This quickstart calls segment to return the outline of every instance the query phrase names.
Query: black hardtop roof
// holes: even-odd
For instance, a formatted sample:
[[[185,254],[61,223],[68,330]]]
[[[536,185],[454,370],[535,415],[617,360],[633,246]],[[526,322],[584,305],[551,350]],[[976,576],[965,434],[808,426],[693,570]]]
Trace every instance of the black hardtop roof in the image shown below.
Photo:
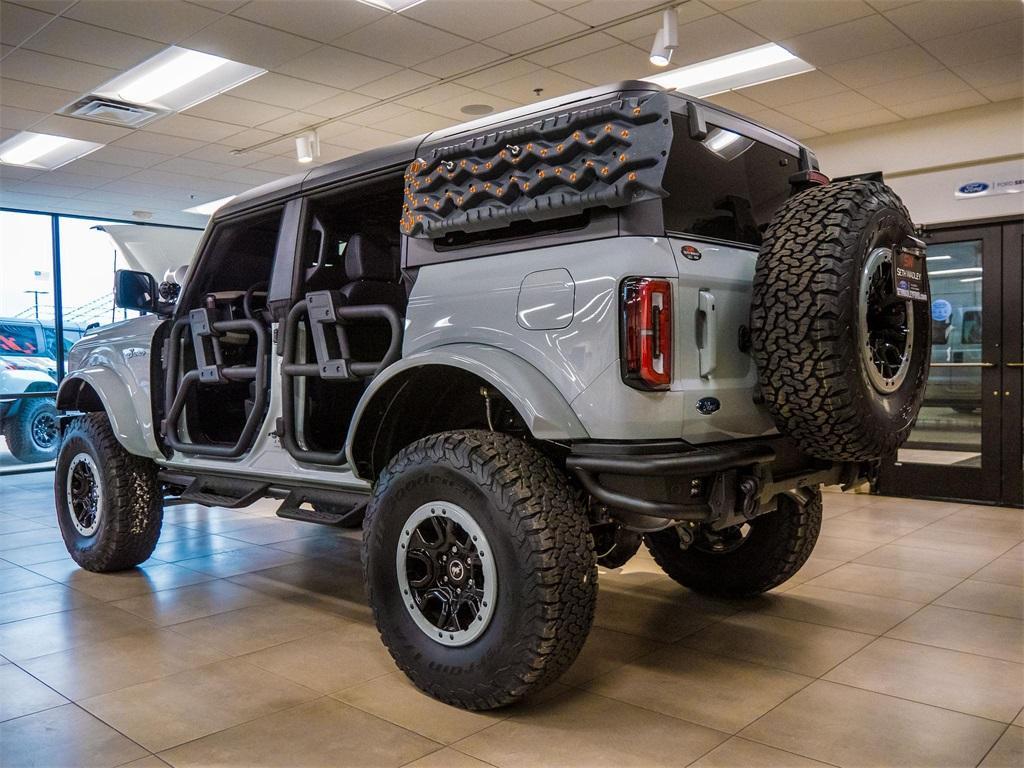
[[[389,168],[398,168],[411,163],[416,157],[440,144],[449,144],[460,136],[499,128],[506,124],[514,124],[532,116],[556,111],[571,105],[575,107],[589,101],[597,102],[613,97],[648,92],[674,92],[655,83],[639,80],[627,80],[572,93],[487,116],[414,137],[386,146],[364,152],[262,185],[240,194],[213,215],[218,220],[276,201],[286,199],[307,191]],[[727,113],[772,133],[779,133],[741,115],[713,104],[707,104],[708,108]],[[704,104],[700,99],[684,96],[685,100]],[[784,137],[799,147],[799,143]]]

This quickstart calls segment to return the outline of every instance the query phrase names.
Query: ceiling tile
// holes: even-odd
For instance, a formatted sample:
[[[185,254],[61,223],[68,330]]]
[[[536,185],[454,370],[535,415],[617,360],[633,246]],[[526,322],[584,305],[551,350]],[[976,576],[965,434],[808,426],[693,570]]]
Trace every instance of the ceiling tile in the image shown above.
[[[246,148],[259,143],[276,138],[276,135],[268,131],[255,128],[251,128],[214,141],[220,144],[240,149]]]
[[[87,92],[118,74],[116,70],[83,63],[22,48],[15,51],[6,57],[3,62],[3,75],[8,78],[78,92]]]
[[[407,107],[397,103],[382,103],[345,118],[345,122],[350,124],[366,126],[377,126],[381,121],[391,119],[397,117],[410,111],[411,110]]]
[[[220,14],[207,8],[178,0],[164,0],[146,3],[145,12],[127,13],[124,0],[90,0],[86,2],[79,2],[65,12],[65,16],[81,21],[166,43],[177,43],[220,18]]]
[[[57,18],[24,44],[25,48],[120,70],[125,70],[161,51],[164,47],[161,43],[64,18]]]
[[[602,51],[557,65],[553,69],[582,81],[596,85],[631,78],[641,78],[657,69],[650,64],[647,54],[628,44],[621,44]]]
[[[942,62],[950,66],[966,64],[1018,53],[1024,48],[1024,26],[1011,23],[988,26],[924,42],[923,46]]]
[[[905,6],[887,12],[886,17],[913,39],[923,41],[945,36],[959,34],[969,30],[1002,22],[1020,25],[1024,22],[1024,6],[1016,0],[947,0],[943,2],[923,2]]]
[[[892,108],[909,101],[918,101],[969,90],[970,85],[947,69],[937,71],[860,89],[861,93],[880,105]]]
[[[300,112],[292,112],[263,124],[259,126],[260,130],[268,131],[274,134],[281,135],[305,129],[309,126],[319,122],[323,119],[311,114]]]
[[[52,14],[58,14],[73,5],[77,0],[17,0],[17,4],[31,8],[40,11]]]
[[[605,30],[608,34],[624,41],[635,42],[641,39],[646,39],[648,45],[653,43],[653,38],[662,23],[662,12],[658,11],[622,24],[611,27]],[[699,0],[691,0],[675,8],[679,24],[685,24],[716,14],[715,10]]]
[[[740,6],[754,2],[754,0],[704,0],[705,3],[719,12],[724,12]]]
[[[334,41],[335,46],[366,55],[376,57],[403,66],[411,66],[437,57],[466,46],[470,41],[397,14],[391,14],[384,18]]]
[[[461,111],[462,107],[471,104],[487,104],[493,106],[493,112],[496,113],[516,108],[519,104],[482,91],[471,91],[465,94],[446,100],[423,106],[424,111],[450,118],[463,122],[478,119],[476,116],[467,115]]]
[[[506,54],[493,48],[479,43],[475,43],[445,55],[416,64],[416,69],[439,78],[449,77],[505,58]]]
[[[716,94],[705,99],[709,102],[741,114],[749,114],[764,110],[764,105],[754,101],[736,91],[727,91],[727,92]]]
[[[525,104],[542,99],[548,99],[588,88],[590,84],[548,69],[541,69],[530,74],[502,82],[482,89],[487,92]],[[539,95],[533,92],[536,88],[544,89]]]
[[[451,118],[433,114],[418,110],[410,110],[402,115],[386,120],[382,120],[377,127],[395,134],[410,137],[443,129],[461,121],[457,118]]]
[[[61,172],[72,174],[82,174],[87,176],[100,177],[110,180],[122,178],[135,172],[135,168],[128,166],[95,160],[94,153],[85,158],[77,160],[60,168]]]
[[[377,99],[384,99],[393,97],[403,93],[414,92],[426,87],[435,82],[438,78],[410,69],[405,69],[357,88],[357,92],[371,96]]]
[[[929,53],[918,45],[914,44],[897,48],[880,55],[871,55],[821,67],[823,71],[852,88],[861,88],[943,69],[943,65]]]
[[[547,67],[583,57],[593,53],[605,51],[622,44],[616,39],[604,33],[591,33],[549,49],[529,55],[525,59],[535,64]]]
[[[846,91],[841,93],[815,98],[781,107],[777,110],[796,119],[809,124],[814,121],[844,116],[862,111],[878,110],[879,105],[862,95],[852,91]]]
[[[333,117],[342,115],[350,111],[364,107],[374,103],[374,99],[369,96],[348,91],[342,91],[334,96],[306,107],[305,111],[319,117]]]
[[[308,169],[309,165],[299,164],[294,157],[290,158],[279,156],[269,158],[260,160],[252,164],[251,167],[257,170],[262,170],[282,176],[293,174]]]
[[[14,166],[4,165],[0,165],[0,183],[0,193],[6,192],[11,182],[25,181],[38,176],[44,173],[36,169]]]
[[[839,132],[899,121],[900,116],[886,109],[874,109],[843,116],[813,121],[813,127],[828,133],[839,133]]]
[[[238,9],[246,4],[249,0],[188,0],[189,2],[224,13],[229,13]]]
[[[483,87],[514,78],[523,76],[539,69],[540,67],[523,59],[515,59],[506,63],[497,65],[472,75],[467,76],[456,81],[459,84],[474,89]]]
[[[608,22],[637,12],[658,4],[660,0],[589,0],[583,3],[564,10],[563,13],[592,26]]]
[[[750,118],[793,138],[801,141],[823,135],[823,132],[792,117],[774,110],[766,110],[749,115]]]
[[[984,96],[977,92],[972,90],[949,95],[940,96],[924,100],[893,106],[893,111],[905,118],[912,118],[976,106],[987,102]]]
[[[415,109],[425,109],[431,105],[462,96],[467,97],[466,103],[471,103],[472,99],[468,98],[469,94],[473,93],[473,89],[454,83],[447,83],[433,86],[413,95],[399,99],[399,103]]]
[[[3,1],[0,5],[0,41],[6,44],[15,46],[20,45],[54,19],[53,15]]]
[[[48,113],[40,112],[32,110],[28,110],[10,106],[0,107],[0,127],[15,130],[26,130],[47,117]]]
[[[61,185],[48,183],[48,174],[42,174],[34,180],[20,183],[16,186],[14,191],[21,193],[46,195],[69,198],[74,197],[82,192],[80,188],[71,188]]]
[[[999,85],[989,86],[979,88],[980,92],[987,98],[992,101],[999,101],[1024,98],[1024,82],[1020,81],[1004,83]]]
[[[669,68],[678,67],[731,53],[764,44],[766,40],[728,17],[718,14],[679,26],[679,47],[674,54]],[[644,48],[648,50],[649,42],[645,42]]]
[[[253,0],[232,13],[237,16],[291,33],[323,42],[329,42],[357,29],[387,16],[388,12],[354,0],[270,0]]]
[[[70,138],[102,143],[109,143],[130,133],[132,129],[58,115],[50,115],[33,128],[39,132],[62,136]]]
[[[97,150],[88,157],[102,163],[109,163],[136,168],[148,168],[171,159],[166,155],[148,152],[142,152],[113,145],[108,145]]]
[[[280,178],[279,174],[249,167],[244,168],[233,168],[223,172],[219,175],[219,179],[223,181],[241,184],[249,188],[274,181]]]
[[[184,154],[205,145],[203,142],[195,139],[173,136],[151,132],[147,130],[136,130],[114,142],[118,146],[148,152],[155,152],[174,156]]]
[[[882,12],[886,12],[902,6],[908,5],[914,3],[922,1],[920,0],[867,0],[868,4],[872,6],[876,10]]]
[[[79,96],[78,92],[52,88],[44,86],[6,79],[0,80],[0,103],[5,107],[9,106],[36,111],[50,113],[57,110],[75,100]]]
[[[270,69],[315,49],[318,45],[313,41],[230,16],[225,16],[184,41],[183,46],[255,66]]]
[[[960,65],[953,68],[958,75],[974,87],[989,87],[1011,82],[1019,82],[1024,74],[1024,53],[1019,53],[992,59]]]
[[[874,15],[788,39],[780,43],[783,47],[812,64],[818,67],[891,50],[912,44],[911,40],[882,16]]]
[[[341,89],[349,90],[398,71],[399,67],[389,63],[352,52],[329,46],[322,46],[311,52],[290,61],[275,68],[279,72]]]
[[[275,73],[269,72],[231,90],[231,95],[280,107],[291,109],[303,109],[308,106],[338,94],[338,90],[328,86]]]
[[[175,157],[151,167],[153,170],[203,178],[220,178],[221,174],[229,170],[230,166],[218,164],[186,157]]]
[[[289,110],[284,108],[242,99],[230,95],[222,94],[205,101],[187,110],[183,114],[201,117],[247,127],[253,127],[288,114]]]
[[[317,160],[319,165],[333,162],[359,153],[359,151],[354,149],[322,142],[320,146],[320,154]]]
[[[407,137],[382,131],[372,128],[360,126],[355,126],[335,138],[341,145],[364,151],[388,145],[400,141]]]
[[[768,107],[775,108],[817,97],[830,95],[848,90],[845,86],[822,72],[814,71],[750,87],[739,89],[737,93]]]
[[[536,46],[545,44],[571,34],[587,29],[586,25],[581,22],[559,14],[555,14],[537,20],[486,39],[486,44],[508,53],[518,53]]]
[[[111,178],[67,172],[64,166],[60,169],[46,173],[45,177],[48,182],[58,184],[62,184],[69,187],[81,189],[94,189],[109,183]]]
[[[273,156],[269,154],[257,151],[252,151],[239,156],[232,153],[235,148],[222,144],[211,143],[196,148],[184,154],[184,156],[191,159],[239,167],[250,165],[260,159],[266,159]]]
[[[439,29],[474,40],[482,40],[551,14],[550,9],[529,0],[499,0],[495,2],[481,1],[468,3],[463,0],[429,0],[404,11],[403,15],[426,23]]]
[[[771,40],[781,40],[874,14],[874,10],[861,0],[760,0],[728,11],[728,15],[745,26]]]
[[[185,114],[174,114],[160,119],[146,127],[148,131],[195,139],[210,142],[219,141],[239,131],[237,126]]]

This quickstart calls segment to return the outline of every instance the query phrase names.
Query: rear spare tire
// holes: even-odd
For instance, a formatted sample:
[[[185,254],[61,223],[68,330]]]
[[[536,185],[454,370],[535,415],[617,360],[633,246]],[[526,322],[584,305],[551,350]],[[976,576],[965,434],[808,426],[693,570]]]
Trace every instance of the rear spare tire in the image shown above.
[[[929,303],[895,296],[894,260],[913,234],[913,226],[900,198],[887,186],[878,182],[854,180],[810,188],[789,199],[770,222],[757,262],[752,294],[751,341],[761,391],[779,430],[793,438],[806,454],[832,461],[876,460],[894,452],[907,439],[922,402],[929,365],[930,341]],[[927,274],[922,283],[927,293]]]

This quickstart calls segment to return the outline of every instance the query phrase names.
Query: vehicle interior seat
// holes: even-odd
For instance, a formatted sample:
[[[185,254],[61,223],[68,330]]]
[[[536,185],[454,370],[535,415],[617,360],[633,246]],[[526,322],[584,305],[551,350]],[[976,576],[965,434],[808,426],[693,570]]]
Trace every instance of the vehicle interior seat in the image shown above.
[[[406,289],[401,282],[399,256],[381,242],[363,233],[354,233],[347,242],[344,251],[344,268],[348,281],[338,292],[347,305],[366,305],[381,304],[393,307],[400,317],[404,317],[407,301]],[[390,342],[390,327],[384,320],[370,320],[354,326],[349,335],[353,356],[359,360],[379,360],[385,355]]]

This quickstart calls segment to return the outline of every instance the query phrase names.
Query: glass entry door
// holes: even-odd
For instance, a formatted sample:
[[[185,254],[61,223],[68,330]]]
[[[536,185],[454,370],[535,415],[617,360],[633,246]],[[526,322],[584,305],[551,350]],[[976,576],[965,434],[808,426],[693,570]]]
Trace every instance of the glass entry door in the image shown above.
[[[925,235],[931,294],[932,345],[930,370],[923,407],[908,441],[882,470],[881,492],[897,495],[957,499],[1020,505],[1022,492],[1021,451],[1021,296],[1020,245],[1019,224],[932,232]]]

